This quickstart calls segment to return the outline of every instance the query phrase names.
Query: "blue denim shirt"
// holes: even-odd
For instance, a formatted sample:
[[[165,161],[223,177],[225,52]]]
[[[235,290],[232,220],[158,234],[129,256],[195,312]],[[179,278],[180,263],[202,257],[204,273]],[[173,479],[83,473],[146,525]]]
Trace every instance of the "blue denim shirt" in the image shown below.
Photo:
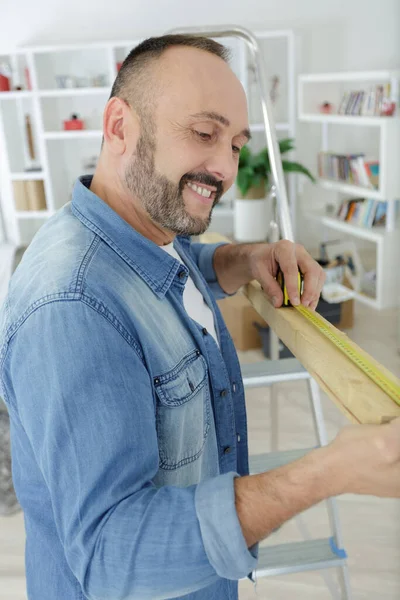
[[[174,241],[185,267],[152,242],[140,235],[88,188],[91,178],[77,180],[71,201],[43,226],[28,248],[11,281],[8,297],[0,314],[0,391],[10,412],[14,485],[25,516],[27,588],[29,600],[152,600],[182,597],[188,600],[236,600],[238,581],[256,567],[255,553],[247,549],[235,508],[233,479],[248,472],[247,431],[243,387],[236,352],[215,300],[223,295],[211,263],[216,246],[191,243],[190,238],[180,237]],[[214,314],[220,345],[185,312],[181,297],[189,272]]]

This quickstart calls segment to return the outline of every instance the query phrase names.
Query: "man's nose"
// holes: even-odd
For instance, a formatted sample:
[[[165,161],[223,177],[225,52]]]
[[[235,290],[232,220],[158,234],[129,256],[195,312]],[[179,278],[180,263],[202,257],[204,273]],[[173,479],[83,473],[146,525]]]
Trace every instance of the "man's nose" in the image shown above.
[[[238,163],[233,153],[231,147],[228,152],[226,149],[219,149],[218,152],[213,152],[205,162],[205,166],[208,172],[216,178],[225,184],[231,182],[237,176]]]

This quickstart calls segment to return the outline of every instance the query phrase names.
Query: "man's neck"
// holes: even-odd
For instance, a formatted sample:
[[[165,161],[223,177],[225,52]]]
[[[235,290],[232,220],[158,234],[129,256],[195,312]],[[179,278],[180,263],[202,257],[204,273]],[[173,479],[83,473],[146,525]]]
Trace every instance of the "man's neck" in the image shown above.
[[[97,169],[94,175],[90,186],[90,190],[99,197],[134,229],[143,236],[160,246],[171,243],[175,237],[174,233],[161,227],[152,221],[150,217],[142,207],[138,199],[128,195],[119,181],[103,177],[101,169]]]

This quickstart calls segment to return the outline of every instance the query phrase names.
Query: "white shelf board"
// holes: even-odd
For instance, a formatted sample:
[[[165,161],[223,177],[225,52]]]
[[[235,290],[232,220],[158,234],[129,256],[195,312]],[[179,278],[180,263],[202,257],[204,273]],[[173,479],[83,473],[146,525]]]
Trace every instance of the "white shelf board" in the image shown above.
[[[34,92],[30,91],[7,91],[5,92],[0,92],[0,100],[7,99],[28,98],[32,98]]]
[[[264,123],[257,123],[255,124],[251,124],[250,127],[250,131],[253,132],[259,132],[264,131],[265,127]],[[286,122],[276,122],[275,125],[276,130],[280,131],[289,130],[290,128],[290,124]]]
[[[364,228],[342,221],[337,218],[331,217],[318,213],[306,212],[306,216],[311,219],[320,221],[324,225],[333,229],[344,232],[369,241],[380,242],[385,236],[386,232],[384,227]]]
[[[40,180],[44,180],[45,178],[43,171],[33,171],[31,172],[15,172],[10,174],[10,176],[11,180],[16,181],[25,181]]]
[[[49,210],[32,211],[28,210],[30,211],[18,211],[17,210],[16,215],[18,219],[36,219],[41,218],[46,219],[52,216],[53,212]]]
[[[381,126],[386,122],[390,122],[391,120],[398,119],[398,117],[363,116],[353,115],[342,115],[336,114],[332,115],[322,114],[313,114],[301,113],[298,119],[303,122],[330,123],[367,126]]]
[[[381,71],[349,72],[336,72],[330,73],[308,74],[303,74],[298,77],[301,82],[331,82],[354,81],[381,81],[390,79],[392,77],[400,74],[398,71],[383,70]]]
[[[38,93],[40,97],[59,97],[78,96],[97,95],[110,94],[111,86],[107,87],[97,87],[75,88],[67,88],[51,90],[40,90]]]
[[[72,130],[70,131],[52,131],[44,133],[44,138],[48,140],[63,139],[75,139],[86,138],[101,137],[104,132],[101,130]]]
[[[318,180],[318,184],[325,189],[330,190],[336,191],[356,196],[361,196],[369,198],[383,201],[386,199],[380,191],[373,188],[366,188],[330,179],[320,178]]]

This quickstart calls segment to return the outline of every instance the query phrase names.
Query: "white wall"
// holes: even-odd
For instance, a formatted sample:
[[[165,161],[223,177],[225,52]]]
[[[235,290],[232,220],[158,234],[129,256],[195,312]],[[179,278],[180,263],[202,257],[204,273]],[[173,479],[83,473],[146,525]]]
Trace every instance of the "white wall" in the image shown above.
[[[203,0],[199,2],[187,0],[115,0],[111,2],[107,0],[71,0],[67,2],[58,0],[3,0],[0,4],[0,54],[5,53],[15,46],[101,40],[132,39],[162,33],[171,28],[184,25],[193,26],[230,23],[239,24],[255,30],[290,28],[295,30],[298,50],[297,63],[298,73],[328,71],[391,68],[400,68],[400,0],[394,0],[298,0]],[[314,167],[318,140],[308,126],[299,124],[297,138],[298,158],[308,166]],[[304,189],[304,196],[300,201],[318,204],[316,190],[307,185]],[[300,232],[301,241],[307,242],[303,237]]]
[[[164,31],[172,27],[188,25],[235,23],[254,28],[290,27],[299,30],[304,36],[303,70],[338,69],[346,68],[357,69],[394,65],[399,62],[400,50],[400,4],[398,0],[312,0],[210,0],[198,2],[187,0],[115,0],[111,2],[107,0],[71,0],[67,2],[58,0],[3,0],[0,4],[0,53],[15,45],[54,43],[124,38],[128,39]]]

